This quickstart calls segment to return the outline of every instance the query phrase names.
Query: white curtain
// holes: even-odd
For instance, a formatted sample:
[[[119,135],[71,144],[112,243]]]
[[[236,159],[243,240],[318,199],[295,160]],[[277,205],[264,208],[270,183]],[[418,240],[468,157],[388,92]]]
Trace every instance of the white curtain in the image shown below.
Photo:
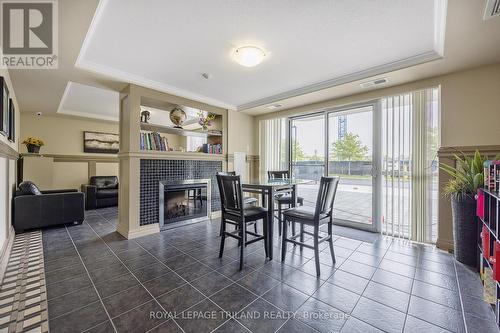
[[[259,123],[259,169],[261,178],[267,178],[267,171],[276,170],[284,170],[288,169],[286,162],[287,158],[286,129],[286,118],[278,118],[276,119],[261,120]]]
[[[382,232],[388,235],[410,239],[414,241],[432,243],[437,239],[437,176],[438,172],[436,155],[439,144],[438,124],[439,114],[439,88],[431,88],[423,90],[385,98],[381,99],[382,111],[382,127],[383,174],[382,185]]]

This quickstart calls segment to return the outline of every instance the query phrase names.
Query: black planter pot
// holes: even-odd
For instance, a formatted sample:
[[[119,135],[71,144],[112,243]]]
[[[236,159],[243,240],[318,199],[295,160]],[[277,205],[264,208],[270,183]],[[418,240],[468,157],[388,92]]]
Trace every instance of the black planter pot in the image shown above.
[[[40,150],[40,146],[34,145],[32,144],[28,144],[26,145],[28,153],[36,153],[38,154]]]
[[[453,195],[451,199],[452,209],[454,248],[454,255],[457,261],[458,261],[469,266],[476,267],[477,265],[477,229],[476,201],[473,197]]]

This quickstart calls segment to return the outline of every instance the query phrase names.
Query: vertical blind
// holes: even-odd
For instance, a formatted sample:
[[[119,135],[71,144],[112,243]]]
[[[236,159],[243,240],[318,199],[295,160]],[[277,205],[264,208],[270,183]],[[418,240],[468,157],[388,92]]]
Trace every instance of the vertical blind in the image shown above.
[[[439,91],[437,87],[381,99],[382,118],[382,232],[388,235],[405,238],[416,241],[430,243],[435,241],[437,237],[437,149],[439,145],[438,124]]]
[[[289,168],[286,164],[287,159],[286,157],[287,153],[286,136],[286,119],[282,118],[262,120],[259,123],[259,162],[259,169],[261,174],[261,178],[267,178],[266,170],[286,170]]]

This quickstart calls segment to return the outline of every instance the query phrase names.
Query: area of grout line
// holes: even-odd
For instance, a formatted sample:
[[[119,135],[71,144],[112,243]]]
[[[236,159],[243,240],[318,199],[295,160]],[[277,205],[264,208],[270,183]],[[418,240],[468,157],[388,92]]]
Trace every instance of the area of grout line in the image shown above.
[[[460,303],[463,321],[464,322],[465,332],[468,333],[468,329],[466,321],[464,308],[463,305],[463,301],[461,293],[460,284],[458,277],[458,272],[457,270],[455,261],[453,259],[453,264],[455,271],[455,277],[457,282],[457,286]]]
[[[241,286],[238,282],[244,278],[244,277],[238,278],[240,279],[234,280],[226,276],[228,278],[232,281],[234,282],[230,284],[230,285],[218,291],[219,292],[224,289],[236,283],[237,285],[251,293],[257,297],[256,299],[247,305],[241,310],[239,311],[242,311],[249,306],[259,299],[261,299],[273,306],[279,309],[277,306],[269,302],[260,296],[247,289],[243,286]],[[206,295],[203,293],[193,286],[192,286],[190,282],[188,282],[169,267],[161,261],[148,250],[144,248],[144,246],[140,243],[136,241],[134,241],[136,244],[144,250],[151,255],[163,265],[173,272],[188,284],[203,295]],[[176,247],[173,245],[171,246],[182,253],[182,254],[187,255],[192,258],[195,262],[199,262],[204,264],[200,261],[211,255],[207,255],[207,256],[200,259],[195,258],[190,256],[189,253]],[[90,223],[86,223],[92,230],[106,245],[112,252],[116,257],[116,251],[111,248],[93,228]],[[351,252],[344,262],[348,260],[359,248],[362,244],[367,243],[365,242],[361,242],[354,250],[348,249],[353,252]],[[210,296],[206,296],[206,298],[187,309],[183,311],[185,311],[189,309],[203,301],[207,299],[211,302],[215,304],[219,309],[220,307],[217,303],[213,302]],[[381,258],[385,258],[393,243],[393,240],[391,240],[391,244],[389,246],[385,247],[385,251],[383,256]],[[269,275],[264,272],[263,272],[259,270],[263,267],[257,267],[259,268],[255,269],[252,267],[253,272],[258,272],[265,275]],[[105,217],[99,214],[110,226],[117,227]],[[222,326],[230,320],[232,318],[229,318],[229,319],[225,321],[217,327],[216,326],[215,330]],[[213,267],[209,267],[211,271],[203,275],[204,276],[211,273],[212,272],[218,270],[211,268]],[[298,267],[286,265],[292,268],[294,270],[300,270],[300,268]],[[420,248],[417,257],[417,262],[421,255],[421,250]],[[235,318],[236,322],[243,327],[248,330],[248,329],[243,325]],[[277,330],[281,329],[282,326],[286,324],[286,322],[291,319],[287,319]],[[313,297],[312,295],[307,298],[305,302],[301,304],[301,306],[311,298]],[[173,320],[176,325],[182,330],[182,329],[179,325],[175,320]],[[73,244],[74,247],[76,247],[71,236],[72,235],[69,235]],[[407,309],[405,319],[405,325],[406,323],[407,317],[408,307]],[[455,278],[457,278],[456,266],[454,266],[455,268]],[[254,253],[260,250],[257,249],[249,253]],[[414,282],[415,278],[413,276],[412,281],[412,287]],[[301,271],[308,275],[313,276],[307,272]],[[464,316],[463,307],[462,303],[462,316]],[[323,281],[320,287],[323,286],[326,281]],[[460,297],[461,303],[462,301],[460,293],[460,290],[458,290]],[[80,259],[83,263],[83,261],[79,253],[78,254]],[[367,280],[372,281],[373,276],[373,274],[372,277]],[[339,267],[334,270],[336,271],[342,266],[340,265]],[[162,322],[162,323],[157,326],[160,326],[162,325],[166,322]],[[197,242],[198,243],[203,244],[209,246],[208,244]],[[398,253],[400,252],[394,251],[390,251],[394,253]],[[305,264],[308,262],[313,259],[308,259]],[[286,282],[282,281],[280,282],[288,285]],[[66,232],[69,234],[68,230],[66,228]],[[377,266],[376,269],[382,269]],[[124,263],[118,258],[122,264]],[[396,274],[400,275],[397,273],[392,272],[392,273]],[[341,328],[345,325],[345,321],[344,323]],[[288,252],[294,251],[293,250],[293,249],[289,251]],[[410,297],[412,296],[410,290]],[[361,293],[360,298],[361,300],[362,295]],[[152,298],[156,300],[155,296]],[[405,253],[401,253],[401,254],[406,255]],[[174,291],[172,290],[168,292],[167,293]],[[225,313],[226,311],[221,308]],[[322,252],[326,250],[324,248]],[[417,264],[416,268],[419,268]],[[127,267],[127,270],[131,271]],[[196,279],[203,277],[201,276]],[[420,266],[420,269],[424,269],[422,268]],[[456,264],[453,261],[454,265]],[[94,282],[91,279],[92,283]],[[401,263],[399,264],[403,264],[405,263]],[[147,288],[145,288],[148,292]],[[177,289],[176,287],[174,290]],[[271,287],[269,290],[272,289]],[[354,317],[357,319],[359,318]],[[161,296],[165,294],[160,295]],[[87,273],[88,275],[88,270]],[[135,276],[134,277],[137,279]]]
[[[110,314],[109,313],[103,303],[102,298],[96,287],[94,282],[91,277],[89,272],[79,252],[74,241],[69,232],[67,227],[65,225],[65,229],[70,239],[85,270],[87,274],[88,278],[89,278],[102,306],[108,318],[111,322],[113,328],[115,332],[117,332],[116,328],[114,324],[111,320]]]

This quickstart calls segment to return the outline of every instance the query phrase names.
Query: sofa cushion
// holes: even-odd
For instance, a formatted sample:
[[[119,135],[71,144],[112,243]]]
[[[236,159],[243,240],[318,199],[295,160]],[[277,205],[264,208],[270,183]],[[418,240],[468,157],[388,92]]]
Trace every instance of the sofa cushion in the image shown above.
[[[96,194],[97,199],[109,198],[113,198],[118,196],[118,189],[99,189]]]
[[[98,189],[114,189],[118,188],[118,178],[115,176],[95,176],[91,177],[90,182],[91,185],[95,185]]]
[[[40,195],[42,194],[38,187],[32,182],[30,181],[24,181],[19,184],[19,188],[21,192],[22,195]]]

